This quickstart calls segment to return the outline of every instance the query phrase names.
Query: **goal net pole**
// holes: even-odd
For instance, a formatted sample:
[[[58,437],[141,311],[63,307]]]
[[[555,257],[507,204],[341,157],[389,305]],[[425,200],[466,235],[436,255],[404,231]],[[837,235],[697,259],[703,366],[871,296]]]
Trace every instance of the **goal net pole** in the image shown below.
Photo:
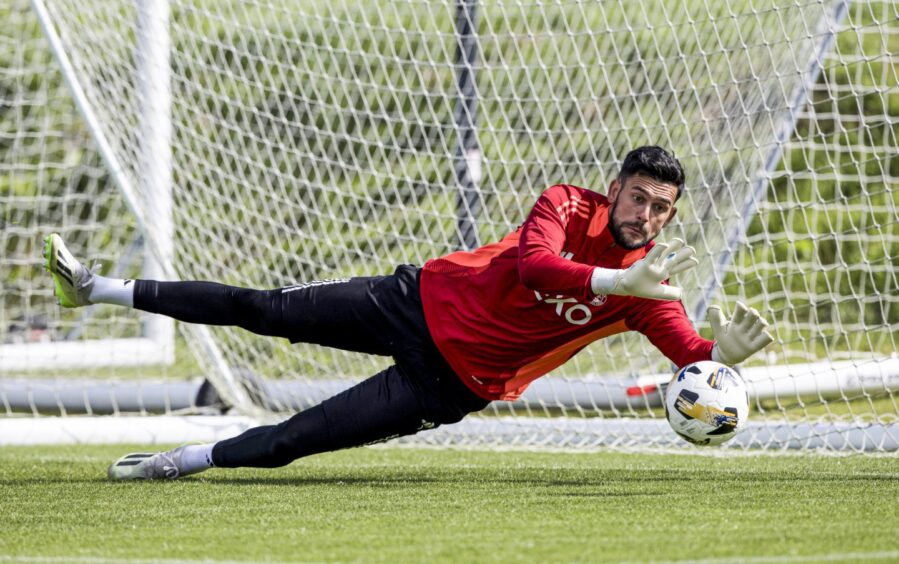
[[[477,40],[477,0],[456,0],[456,26],[457,44],[456,48],[457,98],[454,117],[458,140],[455,158],[455,170],[460,191],[458,201],[458,215],[459,245],[461,249],[472,250],[479,246],[477,219],[481,206],[481,194],[478,186],[481,180],[481,152],[478,145],[477,124],[477,97],[476,68],[478,55]]]
[[[137,2],[136,43],[136,76],[140,107],[138,130],[140,137],[140,153],[137,178],[140,185],[138,193],[143,201],[141,208],[146,210],[147,221],[152,223],[155,237],[145,247],[142,278],[152,280],[173,279],[174,239],[172,174],[170,56],[171,48],[168,25],[170,12],[168,0],[142,0]],[[146,335],[163,348],[166,361],[174,362],[174,320],[158,315],[148,315],[143,322]]]
[[[171,363],[174,359],[173,328],[171,321],[152,316],[142,316],[145,330],[138,338],[106,338],[83,341],[13,344],[0,344],[0,371],[53,369],[57,367],[77,368],[95,366],[133,366]],[[106,171],[118,186],[139,223],[145,224],[143,208],[134,201],[138,194],[125,174],[124,167],[112,149],[108,138],[102,131],[99,118],[88,100],[49,16],[45,4],[39,0],[31,3],[50,50],[55,56],[64,79],[69,87],[72,98],[93,138],[95,144],[106,165]],[[168,151],[164,138],[157,137],[160,142],[146,144],[146,153],[145,164],[153,164]],[[161,272],[154,253],[147,251],[147,270],[153,273]],[[165,185],[153,180],[163,168],[145,168],[146,177],[152,180],[146,187]],[[157,113],[156,120],[165,116],[157,111],[163,107],[147,99],[148,113]],[[159,204],[165,206],[165,195]],[[42,232],[34,237],[48,234]],[[148,251],[154,246],[145,247]]]
[[[804,78],[798,82],[790,102],[776,128],[774,143],[764,160],[764,167],[758,174],[743,204],[736,224],[726,237],[724,246],[707,280],[693,309],[693,320],[699,320],[704,318],[712,299],[719,290],[736,251],[745,237],[769,186],[771,175],[780,163],[784,152],[784,147],[792,136],[800,117],[800,110],[807,105],[812,87],[818,80],[827,54],[832,50],[836,36],[836,31],[843,23],[848,13],[850,0],[837,0],[833,5],[831,18],[823,18],[814,35],[820,37],[818,48],[813,51],[803,74]]]
[[[114,182],[119,188],[145,237],[148,260],[144,274],[163,280],[178,280],[172,261],[174,254],[171,182],[171,144],[169,56],[170,46],[168,27],[169,11],[168,0],[154,0],[150,2],[138,2],[139,15],[137,23],[139,74],[136,81],[144,90],[138,93],[141,107],[140,132],[140,173],[146,193],[138,191],[109,141],[103,126],[86,94],[43,0],[31,0],[31,4],[76,105],[85,122]],[[239,406],[246,413],[259,415],[260,411],[233,373],[207,327],[191,324],[188,329],[203,348],[203,359],[222,396],[232,405]],[[147,323],[154,345],[162,339],[162,355],[156,350],[150,361],[172,362],[174,330],[173,321],[157,318]],[[137,358],[148,358],[146,351],[137,351],[145,353]]]

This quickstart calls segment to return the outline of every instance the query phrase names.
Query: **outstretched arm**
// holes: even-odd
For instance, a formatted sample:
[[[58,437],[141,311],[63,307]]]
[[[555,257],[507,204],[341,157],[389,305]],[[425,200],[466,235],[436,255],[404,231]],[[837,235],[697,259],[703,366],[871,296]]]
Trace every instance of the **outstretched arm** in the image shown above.
[[[739,301],[731,320],[726,320],[718,306],[710,306],[708,314],[715,340],[711,341],[703,338],[697,333],[680,302],[675,301],[647,300],[636,304],[629,314],[626,322],[629,329],[636,330],[647,336],[656,348],[679,367],[695,362],[709,359],[732,366],[743,361],[772,342],[773,338],[765,329],[768,325],[756,310],[748,308]]]
[[[678,367],[712,358],[713,341],[705,339],[698,334],[680,301],[654,300],[634,300],[626,319],[627,328],[644,334],[655,347]]]

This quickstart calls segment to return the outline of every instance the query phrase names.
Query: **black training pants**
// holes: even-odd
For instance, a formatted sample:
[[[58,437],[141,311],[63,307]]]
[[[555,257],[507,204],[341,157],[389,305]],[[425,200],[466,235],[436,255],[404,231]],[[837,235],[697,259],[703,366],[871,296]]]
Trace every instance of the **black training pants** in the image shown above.
[[[261,426],[215,444],[212,463],[221,467],[278,467],[307,455],[376,442],[459,421],[467,414],[484,408],[489,403],[472,392],[456,376],[436,348],[425,323],[419,290],[419,269],[406,265],[398,267],[393,275],[316,282],[267,291],[239,288],[208,282],[161,282],[138,280],[135,287],[134,307],[193,323],[240,326],[257,334],[284,337],[293,342],[307,342],[347,350],[394,357],[396,364],[312,408],[303,411],[277,425]]]

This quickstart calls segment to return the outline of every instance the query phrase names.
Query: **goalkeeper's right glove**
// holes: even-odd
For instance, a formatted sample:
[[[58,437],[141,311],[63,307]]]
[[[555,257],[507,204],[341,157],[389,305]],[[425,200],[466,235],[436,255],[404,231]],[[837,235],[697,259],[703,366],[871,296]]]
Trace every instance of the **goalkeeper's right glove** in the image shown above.
[[[712,360],[732,366],[744,361],[756,352],[762,349],[773,341],[773,337],[764,329],[769,325],[754,308],[748,309],[744,303],[737,301],[733,316],[728,322],[718,306],[711,306],[708,310],[708,317],[715,339],[715,343],[712,350]]]
[[[591,288],[595,294],[608,294],[666,300],[679,300],[683,291],[680,287],[660,284],[672,275],[682,272],[697,265],[699,261],[694,257],[695,251],[692,247],[684,245],[684,240],[674,239],[668,244],[657,243],[648,254],[625,270],[617,269],[595,268],[591,280]]]

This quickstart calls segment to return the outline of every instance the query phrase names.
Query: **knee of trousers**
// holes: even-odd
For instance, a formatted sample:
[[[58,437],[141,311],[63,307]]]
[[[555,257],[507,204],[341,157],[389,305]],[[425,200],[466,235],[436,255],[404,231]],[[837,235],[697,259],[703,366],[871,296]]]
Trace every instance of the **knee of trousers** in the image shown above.
[[[471,412],[454,405],[450,406],[444,406],[442,405],[438,408],[432,409],[428,416],[431,422],[437,425],[448,425],[456,423],[462,420],[462,419]]]
[[[276,430],[272,435],[267,446],[266,458],[272,467],[276,467],[285,466],[303,455],[299,447],[300,441],[285,429],[278,425]]]
[[[445,394],[441,394],[440,400],[435,405],[431,404],[428,416],[431,421],[438,425],[450,425],[458,422],[470,414],[484,409],[490,402],[473,396],[464,398],[457,401],[446,401]]]
[[[284,318],[282,308],[282,296],[280,290],[257,290],[240,288],[233,291],[232,302],[244,321],[245,328],[259,334],[268,335],[281,335],[284,331]]]

